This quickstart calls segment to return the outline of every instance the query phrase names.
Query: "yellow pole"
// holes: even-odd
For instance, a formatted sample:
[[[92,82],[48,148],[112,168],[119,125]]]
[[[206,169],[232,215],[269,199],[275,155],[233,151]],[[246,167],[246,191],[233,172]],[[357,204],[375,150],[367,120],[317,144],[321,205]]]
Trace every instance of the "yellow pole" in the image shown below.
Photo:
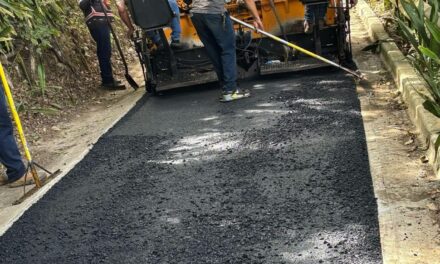
[[[1,81],[10,109],[12,115],[15,122],[20,139],[21,142],[25,153],[26,158],[31,166],[31,170],[35,183],[37,187],[41,187],[41,183],[35,168],[32,165],[32,157],[28,147],[21,122],[15,106],[10,88],[6,78],[6,76],[2,65],[0,61],[0,75]]]

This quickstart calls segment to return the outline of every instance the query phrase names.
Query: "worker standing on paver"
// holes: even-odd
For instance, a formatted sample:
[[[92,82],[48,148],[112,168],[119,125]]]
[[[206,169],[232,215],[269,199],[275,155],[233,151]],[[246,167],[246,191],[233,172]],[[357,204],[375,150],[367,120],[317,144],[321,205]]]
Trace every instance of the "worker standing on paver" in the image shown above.
[[[171,9],[174,14],[174,16],[171,22],[171,42],[170,44],[171,48],[176,49],[180,49],[182,46],[180,42],[181,29],[180,20],[180,12],[179,7],[176,1],[177,0],[168,0]],[[161,44],[161,40],[160,36],[157,31],[153,32],[148,32],[150,37],[159,49],[163,48],[163,45]]]
[[[322,29],[325,25],[325,17],[327,12],[328,2],[324,2],[326,3],[312,4],[307,4],[305,5],[304,26],[304,31],[307,35],[308,34],[312,33],[315,25],[315,16],[317,16],[317,20],[319,24],[319,28]]]
[[[241,91],[237,86],[237,69],[236,58],[235,35],[231,20],[225,8],[225,0],[193,0],[191,13],[192,15],[191,19],[200,39],[202,42],[213,65],[223,90],[221,98],[221,102],[227,102],[251,96],[248,91]],[[253,26],[257,29],[263,30],[263,25],[258,13],[254,0],[244,0],[254,19]]]
[[[324,2],[326,3],[311,4],[307,4],[305,5],[304,26],[304,32],[307,34],[311,34],[315,25],[315,16],[317,16],[317,18],[319,25],[319,29],[323,29],[324,25],[325,27],[325,22],[328,5],[328,1]],[[351,0],[349,1],[350,5],[350,8],[355,6],[356,5],[358,0]]]
[[[0,185],[10,184],[9,187],[19,187],[24,185],[33,184],[33,179],[32,174],[26,170],[25,164],[23,162],[13,134],[13,125],[10,118],[7,110],[7,106],[4,91],[2,85],[0,81],[0,163],[6,167],[6,171],[7,179],[1,178],[0,181]]]

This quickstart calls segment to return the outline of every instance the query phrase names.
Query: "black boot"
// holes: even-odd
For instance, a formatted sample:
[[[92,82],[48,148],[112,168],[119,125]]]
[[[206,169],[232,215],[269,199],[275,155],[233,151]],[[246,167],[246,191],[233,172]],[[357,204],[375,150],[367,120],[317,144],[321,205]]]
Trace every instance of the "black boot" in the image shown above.
[[[172,49],[182,49],[182,43],[180,43],[180,40],[172,40],[170,46]]]
[[[125,90],[126,88],[124,84],[121,81],[117,80],[112,81],[114,82],[107,83],[103,83],[102,82],[101,87],[107,90]]]

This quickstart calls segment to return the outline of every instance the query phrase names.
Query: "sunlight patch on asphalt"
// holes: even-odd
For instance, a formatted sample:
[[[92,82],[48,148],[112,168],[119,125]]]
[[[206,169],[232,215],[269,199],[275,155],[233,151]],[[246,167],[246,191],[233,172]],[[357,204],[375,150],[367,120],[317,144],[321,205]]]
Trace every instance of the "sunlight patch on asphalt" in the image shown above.
[[[210,121],[219,119],[219,116],[211,116],[209,117],[208,117],[200,119],[202,121]]]
[[[179,218],[175,217],[168,217],[170,218],[166,218],[166,222],[173,224],[180,224],[181,222],[181,220]]]
[[[219,153],[232,149],[237,149],[241,143],[237,136],[237,133],[229,133],[210,132],[200,135],[187,136],[176,142],[176,146],[169,149],[171,156],[165,160],[149,160],[148,163],[154,163],[183,164],[193,161],[203,161],[215,159]]]
[[[304,262],[309,263],[329,263],[330,260],[337,259],[342,254],[351,254],[343,248],[345,244],[350,244],[352,248],[365,246],[363,238],[368,231],[368,227],[358,224],[350,224],[344,226],[342,230],[334,231],[322,230],[322,232],[316,232],[310,236],[301,243],[290,246],[290,250],[282,252],[283,259],[292,263],[300,263]],[[370,256],[367,255],[363,256],[356,256],[359,261],[358,263],[371,263]],[[296,239],[302,234],[296,230],[287,231],[288,236]]]
[[[345,80],[323,80],[319,81],[316,83],[324,85],[333,84],[340,84],[345,82]]]
[[[256,84],[252,86],[254,87],[253,88],[256,90],[260,90],[265,89],[265,84]]]
[[[267,113],[272,114],[279,113],[284,114],[292,112],[291,110],[281,110],[269,109],[265,110],[259,109],[252,109],[250,110],[244,110],[245,113],[252,114],[262,114]]]
[[[276,107],[276,104],[272,103],[259,103],[261,104],[256,104],[257,107]]]

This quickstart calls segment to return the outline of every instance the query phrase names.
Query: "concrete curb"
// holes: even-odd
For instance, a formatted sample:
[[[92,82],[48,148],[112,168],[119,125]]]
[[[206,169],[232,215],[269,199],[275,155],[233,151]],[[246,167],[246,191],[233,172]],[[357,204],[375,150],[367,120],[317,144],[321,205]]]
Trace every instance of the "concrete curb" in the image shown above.
[[[440,155],[436,158],[436,152],[434,144],[437,139],[440,135],[440,120],[436,117],[424,109],[423,104],[424,100],[420,94],[429,94],[428,89],[428,85],[416,70],[412,66],[389,36],[379,19],[367,3],[363,0],[359,0],[356,10],[367,30],[370,37],[373,41],[380,40],[380,55],[381,59],[392,75],[404,101],[408,107],[408,113],[412,122],[416,126],[419,131],[421,136],[426,143],[428,148],[427,156],[431,165],[432,165],[437,176],[440,177]]]

